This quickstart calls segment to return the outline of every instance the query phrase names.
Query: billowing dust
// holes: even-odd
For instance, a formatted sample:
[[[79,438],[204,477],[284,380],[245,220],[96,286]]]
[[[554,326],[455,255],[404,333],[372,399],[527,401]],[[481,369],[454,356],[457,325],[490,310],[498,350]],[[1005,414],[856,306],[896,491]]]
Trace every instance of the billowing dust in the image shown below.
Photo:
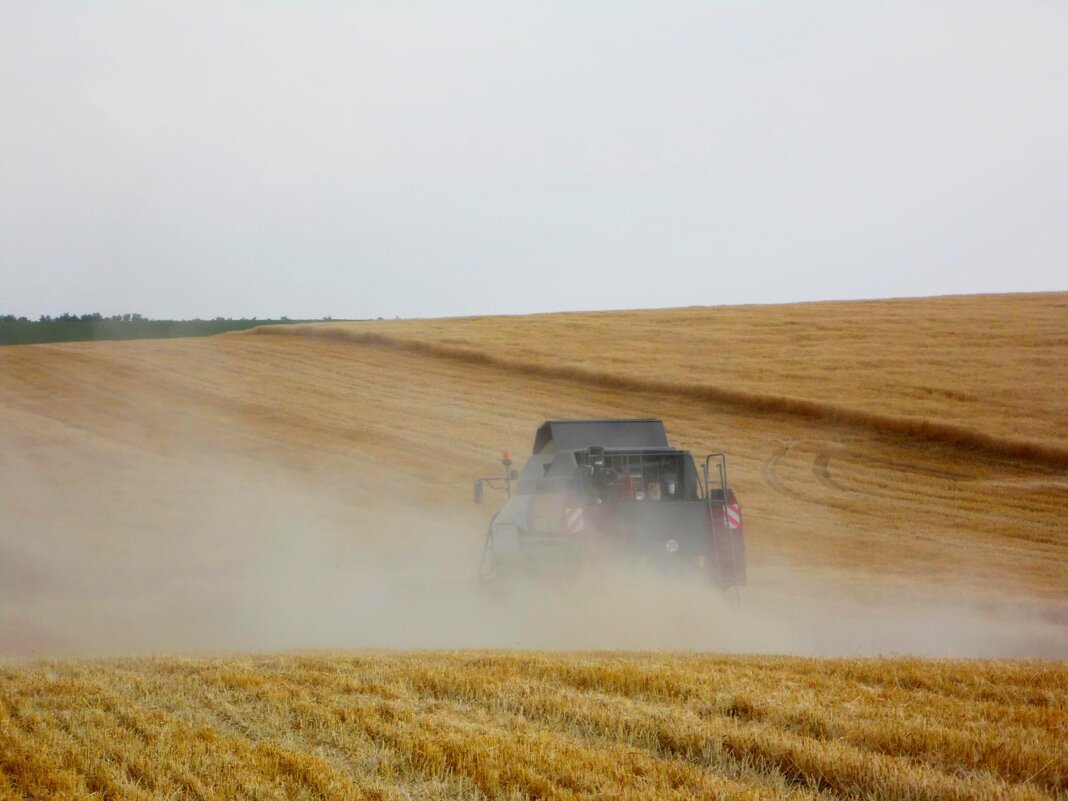
[[[217,455],[170,458],[93,442],[89,436],[35,449],[8,448],[0,458],[0,657],[166,652],[378,648],[656,649],[853,656],[898,653],[947,656],[1068,657],[1068,613],[1063,606],[955,596],[951,587],[849,586],[800,565],[751,560],[751,586],[726,596],[703,584],[626,568],[597,571],[568,582],[520,581],[480,588],[475,579],[490,504],[468,513],[425,498],[416,479],[388,473],[371,483],[305,480],[293,472]]]

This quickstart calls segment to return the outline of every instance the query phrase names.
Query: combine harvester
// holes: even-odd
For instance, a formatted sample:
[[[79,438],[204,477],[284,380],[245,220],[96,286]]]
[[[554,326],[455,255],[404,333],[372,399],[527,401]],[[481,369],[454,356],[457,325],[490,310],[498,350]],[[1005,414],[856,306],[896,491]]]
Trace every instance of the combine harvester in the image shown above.
[[[700,573],[725,590],[746,584],[745,546],[740,508],[734,492],[728,485],[725,453],[706,455],[700,475],[691,452],[670,447],[663,421],[650,419],[625,420],[552,420],[537,429],[532,454],[520,473],[504,453],[505,476],[478,478],[474,486],[474,503],[482,503],[485,485],[506,492],[509,499],[490,522],[478,573],[484,583],[523,572],[552,577],[572,574],[587,566],[622,560],[674,574]]]

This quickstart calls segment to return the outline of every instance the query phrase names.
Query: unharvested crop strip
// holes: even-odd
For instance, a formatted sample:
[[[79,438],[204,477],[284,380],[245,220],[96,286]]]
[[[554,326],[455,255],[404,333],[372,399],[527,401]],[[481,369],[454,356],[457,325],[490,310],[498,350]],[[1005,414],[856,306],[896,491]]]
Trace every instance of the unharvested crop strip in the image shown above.
[[[608,389],[653,393],[709,403],[717,403],[756,412],[779,414],[823,422],[838,427],[877,431],[929,442],[937,442],[987,454],[1060,467],[1068,466],[1068,448],[999,436],[940,421],[879,414],[808,399],[768,395],[710,385],[681,383],[628,376],[571,365],[548,365],[531,362],[516,362],[487,352],[435,343],[415,341],[374,332],[357,332],[325,326],[294,325],[277,327],[267,326],[252,329],[246,333],[288,336],[307,336],[347,343],[374,346],[415,353],[466,364],[480,365],[518,375],[575,381]]]

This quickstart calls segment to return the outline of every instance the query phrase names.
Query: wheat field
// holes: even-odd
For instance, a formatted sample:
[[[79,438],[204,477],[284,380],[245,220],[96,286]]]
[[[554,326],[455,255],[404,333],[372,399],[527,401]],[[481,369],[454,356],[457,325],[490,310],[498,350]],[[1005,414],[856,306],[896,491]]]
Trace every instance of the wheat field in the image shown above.
[[[1068,670],[1053,664],[929,662],[911,660],[817,661],[780,657],[419,653],[347,656],[326,655],[183,659],[165,658],[50,664],[0,671],[0,787],[13,797],[60,798],[575,798],[782,798],[1030,799],[1056,797],[1068,790],[1064,743]]]
[[[1065,459],[1068,295],[1052,294],[858,303],[294,326],[207,338],[0,348],[0,795],[15,798],[557,798],[670,797],[1043,798],[1068,796],[1068,476]],[[495,471],[502,448],[523,459],[543,418],[661,416],[674,443],[701,453],[725,449],[746,520],[751,583],[736,599],[628,576],[599,578],[593,589],[527,587],[505,601],[475,594],[470,582],[493,499],[473,507],[470,480]]]
[[[652,386],[686,396],[731,402],[743,406],[856,422],[1005,453],[1044,457],[1062,465],[1068,463],[1068,400],[1062,391],[1068,357],[1068,292],[848,302],[836,302],[455,319],[371,322],[331,328],[420,346],[439,353],[489,358],[494,364],[554,375],[569,373],[638,388]]]

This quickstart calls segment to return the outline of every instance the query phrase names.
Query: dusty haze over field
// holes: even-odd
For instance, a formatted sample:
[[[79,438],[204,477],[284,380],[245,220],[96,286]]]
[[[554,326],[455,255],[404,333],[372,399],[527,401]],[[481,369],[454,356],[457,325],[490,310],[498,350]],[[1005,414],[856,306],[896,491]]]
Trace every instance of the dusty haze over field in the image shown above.
[[[943,656],[1068,657],[1066,609],[1055,604],[994,594],[982,595],[944,583],[935,588],[868,579],[867,588],[849,587],[817,564],[763,557],[751,567],[755,585],[726,598],[702,582],[682,581],[631,567],[609,567],[562,585],[523,581],[516,586],[478,589],[474,579],[482,540],[469,515],[382,486],[353,504],[280,470],[272,472],[208,452],[175,452],[163,459],[130,452],[105,464],[93,458],[92,476],[81,475],[66,459],[4,456],[0,463],[5,478],[0,521],[0,657],[299,649],[400,648],[654,649],[844,656],[904,653]]]
[[[246,2],[142,3],[121,0],[99,3],[0,3],[0,267],[0,313],[137,312],[159,317],[272,316],[347,318],[499,313],[1062,289],[1068,241],[1068,118],[1063,112],[1068,58],[1068,6],[1056,2],[795,4],[702,3],[260,3]]]
[[[508,320],[521,335],[505,336],[489,321],[427,321],[285,327],[203,339],[68,344],[0,348],[0,652],[9,656],[187,650],[373,647],[657,648],[846,655],[901,652],[958,656],[1068,656],[1067,451],[1047,435],[1060,419],[1064,294],[748,309],[713,309],[583,316],[586,334],[576,340],[576,318],[567,315]],[[746,519],[751,586],[727,600],[706,589],[624,570],[602,571],[573,586],[521,585],[509,593],[480,594],[473,585],[485,526],[500,498],[475,508],[470,501],[471,478],[493,472],[502,447],[524,460],[535,426],[546,417],[663,416],[673,441],[700,454],[725,448]],[[833,353],[862,400],[897,415],[905,424],[878,430],[840,414],[798,415],[764,384],[724,381],[750,390],[737,398],[704,396],[693,385],[763,366],[779,395],[823,397],[806,372],[791,379],[794,319],[814,315],[804,347],[814,358]],[[759,337],[735,351],[731,371],[695,370],[692,360],[658,360],[664,390],[641,384],[646,358],[613,358],[611,375],[574,373],[579,343],[614,329],[624,340],[683,354],[687,331],[702,332],[708,350],[736,324]],[[982,405],[965,414],[975,381],[1005,409],[1019,409],[1018,363],[1028,363],[1031,404],[1026,426],[1006,430]],[[937,370],[957,346],[913,347],[932,338],[926,328],[899,326],[907,317],[951,321],[971,370]],[[864,350],[843,348],[842,331],[864,330],[870,343],[891,338],[905,358],[886,358],[876,370]],[[976,337],[999,308],[1003,329]],[[892,382],[881,393],[862,390],[875,380]],[[438,343],[439,350],[411,348],[412,341]],[[546,369],[541,353],[557,354]]]

